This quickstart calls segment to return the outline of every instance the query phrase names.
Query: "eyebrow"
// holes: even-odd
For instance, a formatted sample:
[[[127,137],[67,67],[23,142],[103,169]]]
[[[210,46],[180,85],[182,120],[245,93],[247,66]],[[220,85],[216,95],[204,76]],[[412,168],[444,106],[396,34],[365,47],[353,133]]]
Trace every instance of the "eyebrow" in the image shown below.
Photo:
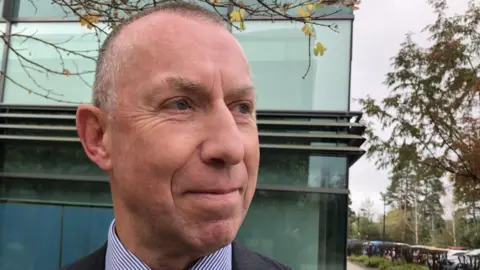
[[[178,76],[170,76],[163,79],[164,83],[165,83],[171,87],[176,91],[201,95],[207,95],[211,90],[207,87],[205,87],[202,83],[190,80],[184,77]],[[226,99],[239,99],[244,98],[248,96],[255,96],[255,88],[251,85],[247,84],[236,88],[231,91],[227,91],[227,94],[225,96]]]

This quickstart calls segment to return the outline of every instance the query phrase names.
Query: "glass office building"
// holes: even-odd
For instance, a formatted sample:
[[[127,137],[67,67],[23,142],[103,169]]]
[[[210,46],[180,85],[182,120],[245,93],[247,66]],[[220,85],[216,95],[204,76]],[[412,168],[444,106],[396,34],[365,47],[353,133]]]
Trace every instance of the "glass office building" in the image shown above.
[[[0,269],[43,270],[55,269],[91,252],[105,242],[108,226],[113,217],[111,197],[107,177],[85,155],[76,133],[75,124],[75,104],[90,101],[93,73],[99,36],[78,22],[78,18],[63,11],[50,0],[28,0],[2,0],[1,7],[3,16],[0,22],[0,30],[8,42],[0,48],[1,61],[0,96]],[[246,22],[247,29],[242,32],[232,30],[244,48],[251,66],[254,82],[258,90],[258,124],[261,147],[261,159],[257,191],[246,219],[237,238],[251,248],[300,270],[334,270],[346,268],[348,169],[363,153],[362,149],[364,127],[359,122],[362,113],[350,112],[350,73],[353,13],[349,8],[343,9],[325,19],[325,23],[338,25],[338,33],[325,28],[317,28],[318,36],[328,50],[323,57],[313,57],[308,75],[303,78],[309,62],[308,41],[300,30],[301,24],[278,20],[274,22],[257,18]],[[55,44],[67,50],[60,50],[50,44]]]

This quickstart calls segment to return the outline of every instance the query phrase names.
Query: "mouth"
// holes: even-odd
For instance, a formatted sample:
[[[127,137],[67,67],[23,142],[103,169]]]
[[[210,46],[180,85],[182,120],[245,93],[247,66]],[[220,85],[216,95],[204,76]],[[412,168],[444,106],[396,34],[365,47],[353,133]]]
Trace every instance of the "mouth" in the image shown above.
[[[189,191],[188,193],[192,194],[193,195],[204,195],[219,196],[233,194],[240,192],[240,188],[230,188],[226,189],[213,189],[199,190]]]
[[[206,204],[208,202],[210,203],[217,202],[219,203],[236,202],[242,193],[241,188],[235,188],[219,189],[215,188],[215,189],[198,190],[194,190],[186,193],[187,196],[199,200],[205,200]]]

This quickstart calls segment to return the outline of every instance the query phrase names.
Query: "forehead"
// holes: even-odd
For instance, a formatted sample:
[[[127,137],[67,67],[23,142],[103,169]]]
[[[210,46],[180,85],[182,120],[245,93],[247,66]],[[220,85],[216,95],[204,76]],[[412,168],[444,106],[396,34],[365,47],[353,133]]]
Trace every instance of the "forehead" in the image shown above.
[[[160,12],[140,19],[124,28],[118,40],[121,44],[128,44],[127,53],[124,67],[120,71],[120,88],[134,89],[149,88],[144,86],[158,81],[157,77],[174,76],[180,76],[207,85],[220,81],[227,88],[236,88],[251,84],[249,67],[244,53],[239,44],[232,34],[222,26],[200,18],[190,17],[164,12]]]

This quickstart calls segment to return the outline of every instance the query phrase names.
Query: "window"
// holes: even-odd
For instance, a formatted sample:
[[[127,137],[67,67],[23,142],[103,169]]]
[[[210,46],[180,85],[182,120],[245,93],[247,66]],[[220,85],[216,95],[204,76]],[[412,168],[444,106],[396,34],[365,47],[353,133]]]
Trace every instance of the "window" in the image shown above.
[[[22,269],[46,270],[57,269],[61,266],[71,263],[101,247],[106,242],[108,229],[113,217],[113,210],[109,208],[67,207],[56,205],[45,205],[10,203],[0,203],[0,269]]]
[[[92,30],[82,26],[77,22],[69,23],[16,23],[12,28],[11,44],[12,48],[9,53],[4,99],[4,103],[17,104],[28,104],[51,105],[87,102],[91,101],[91,90],[93,82],[97,53],[100,45],[109,29],[104,26],[99,26],[105,32]],[[20,88],[17,84],[24,86]]]
[[[79,16],[72,11],[73,5],[65,6],[67,5],[59,5],[63,1],[58,1],[55,3],[51,0],[14,0],[13,13],[14,17],[20,17],[55,18],[74,18]],[[138,10],[152,7],[153,0],[129,0],[129,6],[123,6],[123,9],[134,9]],[[199,4],[211,10],[215,10],[209,3],[197,1]],[[217,11],[221,14],[227,14],[227,8],[217,8]],[[122,7],[116,10],[121,14],[118,16],[122,17]],[[107,5],[101,5],[104,9],[102,10],[106,10]],[[69,3],[78,1],[64,1]]]
[[[346,237],[346,195],[311,194],[290,192],[257,191],[246,218],[239,232],[237,239],[244,244],[254,250],[288,265],[294,269],[305,270],[320,270],[342,269],[345,261]]]
[[[4,42],[1,42],[0,45],[0,66],[2,65],[3,57],[4,46]],[[6,23],[2,22],[0,22],[0,34],[5,34],[6,28]],[[4,6],[2,5],[4,4],[0,1],[0,7]],[[1,13],[1,8],[0,11]]]
[[[353,11],[351,7],[346,7],[341,4],[334,5],[328,6],[316,11],[316,15],[342,16],[349,15],[353,15]],[[283,0],[270,0],[264,1],[266,0],[262,1],[268,5],[270,5],[273,3],[280,6],[283,4],[294,4],[294,6],[298,6],[299,3],[305,3],[303,2],[295,2]],[[243,0],[242,2],[253,9],[264,9],[264,7],[260,4],[258,0]],[[298,15],[297,11],[293,8],[288,10],[288,14],[293,15]]]
[[[322,188],[346,188],[347,157],[323,156],[306,152],[288,151],[277,149],[262,149],[261,154],[258,183],[265,184],[299,186]],[[4,159],[3,172],[10,173],[27,173],[33,176],[37,174],[63,176],[66,180],[70,176],[107,176],[95,163],[88,159],[81,145],[76,143],[61,143],[61,147],[55,146],[51,143],[10,143],[4,143]]]
[[[262,149],[260,163],[258,181],[259,184],[270,184],[296,186],[303,186],[319,188],[346,188],[347,157],[324,156],[314,155],[310,153],[300,152],[284,151],[276,149]]]
[[[350,54],[352,22],[345,20],[337,21],[325,21],[326,25],[332,23],[338,25],[338,33],[324,27],[317,26],[317,32],[318,38],[327,49],[324,55],[316,57],[312,55],[312,65],[305,79],[301,78],[306,74],[309,61],[309,52],[308,39],[301,30],[303,24],[286,21],[247,21],[246,31],[240,32],[234,28],[233,32],[245,50],[252,72],[253,80],[257,90],[258,109],[293,110],[338,110],[343,111],[348,110],[350,71]]]
[[[4,157],[3,172],[14,173],[48,174],[63,175],[68,179],[68,175],[77,176],[105,176],[105,173],[94,163],[88,159],[80,143],[42,143],[28,142],[16,143],[8,142],[4,144]]]
[[[62,18],[75,17],[75,15],[68,6],[63,6],[59,4],[63,1],[56,1],[58,3],[54,3],[54,1],[48,0],[37,0],[33,1],[29,0],[14,0],[13,11],[14,18],[15,17],[55,17]],[[69,0],[65,2],[70,2]]]
[[[76,181],[37,179],[7,179],[3,178],[0,182],[0,200],[17,202],[40,203],[89,206],[106,206],[111,207],[112,203],[110,188],[108,182],[98,182]]]
[[[90,253],[104,245],[107,240],[109,226],[113,219],[113,209],[109,208],[68,207],[63,207],[62,240],[62,265],[67,265]]]
[[[50,270],[59,268],[61,232],[61,222],[62,206],[6,203],[0,203],[0,269],[21,269]]]

